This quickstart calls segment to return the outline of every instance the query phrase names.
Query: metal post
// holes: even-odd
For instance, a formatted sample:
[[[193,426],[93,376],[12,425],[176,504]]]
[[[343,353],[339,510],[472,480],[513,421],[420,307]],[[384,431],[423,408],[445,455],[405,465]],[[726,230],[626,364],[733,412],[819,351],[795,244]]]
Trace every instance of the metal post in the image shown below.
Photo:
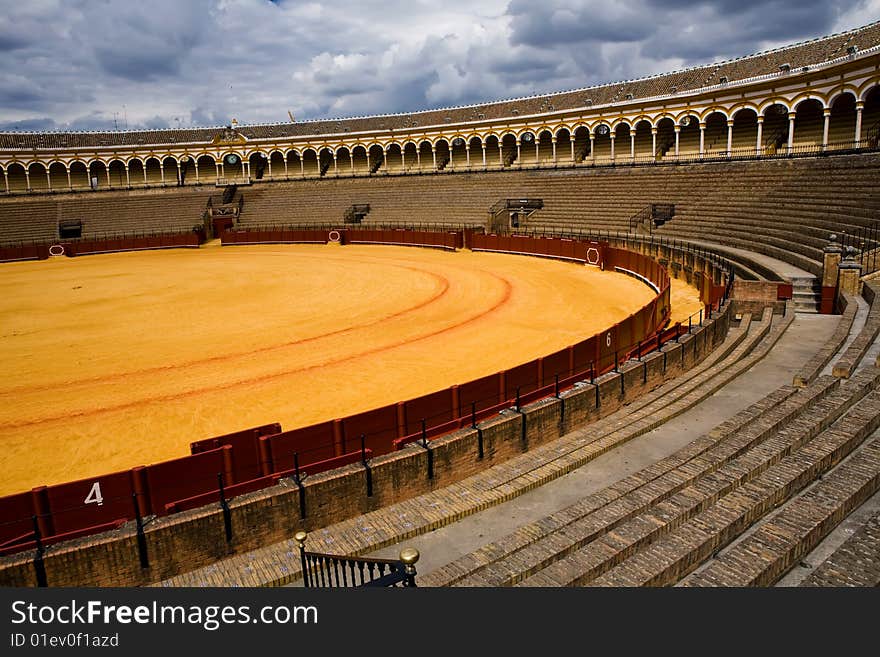
[[[406,576],[404,582],[404,586],[409,587],[416,587],[417,585],[415,580],[416,572],[415,564],[419,559],[420,556],[418,550],[411,548],[404,548],[399,555],[399,559],[404,565],[404,572]]]
[[[36,515],[32,515],[32,519],[34,534],[34,538],[36,545],[36,551],[34,561],[35,574],[38,587],[44,588],[48,586],[44,562],[43,558],[44,552],[44,547],[42,543],[38,520]]]
[[[306,508],[305,491],[300,474],[300,471],[298,459],[298,453],[294,451],[294,470],[293,479],[299,490],[299,498],[300,514],[302,519],[305,519],[306,515]]]
[[[143,521],[139,507],[136,493],[132,493],[132,497],[136,520],[137,541],[140,564],[142,568],[149,568],[149,563],[144,530]]]
[[[360,436],[361,448],[361,456],[362,464],[365,469],[366,485],[367,497],[372,497],[373,492],[371,467],[369,465],[366,457],[365,442],[365,436],[362,432]]]
[[[294,534],[294,539],[297,543],[300,552],[303,583],[305,588],[310,588],[311,582],[305,551],[305,542],[308,534],[304,531],[299,531]]]
[[[225,535],[227,543],[231,543],[232,538],[231,514],[225,495],[223,476],[222,471],[217,473],[219,492],[220,502],[224,521]]]
[[[422,445],[426,449],[427,463],[427,476],[430,481],[434,476],[433,459],[433,454],[428,444],[426,433],[426,422],[425,418],[422,418],[421,423]]]

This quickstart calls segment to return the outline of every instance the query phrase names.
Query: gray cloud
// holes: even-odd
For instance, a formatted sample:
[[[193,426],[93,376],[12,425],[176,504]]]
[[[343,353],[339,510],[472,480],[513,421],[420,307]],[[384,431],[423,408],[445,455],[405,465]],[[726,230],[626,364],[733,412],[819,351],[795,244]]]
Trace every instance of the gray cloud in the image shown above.
[[[442,4],[429,0],[341,0],[326,4],[288,0],[152,0],[146,3],[123,3],[106,0],[32,0],[8,5],[0,19],[0,52],[4,53],[5,73],[0,73],[0,129],[79,129],[157,127],[223,124],[233,117],[244,123],[287,121],[288,109],[300,119],[403,112],[549,92],[636,77],[737,56],[861,25],[880,16],[880,0],[770,0],[635,0],[613,3],[596,0],[484,0],[448,0]]]

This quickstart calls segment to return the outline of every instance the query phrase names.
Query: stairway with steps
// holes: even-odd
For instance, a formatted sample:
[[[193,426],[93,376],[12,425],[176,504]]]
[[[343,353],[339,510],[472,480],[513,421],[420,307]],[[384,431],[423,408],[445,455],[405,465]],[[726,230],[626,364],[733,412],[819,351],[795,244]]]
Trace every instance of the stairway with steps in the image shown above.
[[[796,313],[818,313],[821,306],[821,283],[819,279],[813,276],[808,277],[791,277],[794,309]]]

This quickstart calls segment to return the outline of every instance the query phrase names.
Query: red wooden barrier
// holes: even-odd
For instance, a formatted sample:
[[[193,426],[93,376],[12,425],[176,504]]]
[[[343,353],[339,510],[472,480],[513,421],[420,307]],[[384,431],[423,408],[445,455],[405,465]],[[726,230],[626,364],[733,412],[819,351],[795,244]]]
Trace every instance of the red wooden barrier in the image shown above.
[[[224,474],[224,485],[233,485],[237,483],[234,478],[232,461],[232,446],[225,446],[217,449],[151,465],[146,468],[146,477],[148,484],[151,507],[154,511],[161,512],[167,503],[217,488],[217,473]]]
[[[282,433],[277,422],[191,443],[191,456],[148,466],[0,498],[0,552],[12,544],[16,552],[23,541],[31,540],[31,516],[39,514],[42,534],[51,537],[98,531],[133,515],[132,492],[138,492],[142,515],[192,508],[218,498],[217,473],[223,473],[227,496],[261,488],[292,472],[295,451],[302,471],[316,472],[361,460],[359,435],[364,433],[369,455],[388,452],[422,437],[421,418],[425,418],[425,436],[429,439],[470,425],[472,404],[478,422],[512,405],[518,387],[522,405],[554,393],[558,374],[560,391],[589,376],[592,367],[596,375],[615,367],[615,352],[621,361],[630,353],[639,355],[639,341],[645,341],[667,322],[669,307],[669,279],[665,270],[648,257],[593,242],[475,234],[470,235],[473,247],[581,259],[608,267],[623,266],[652,280],[661,291],[654,300],[624,321],[573,346],[513,368],[403,402],[329,422]],[[462,233],[431,234],[418,231],[364,231],[348,231],[351,241],[381,241],[455,248]],[[250,243],[270,240],[327,241],[326,231],[226,231],[222,238],[225,243]],[[157,238],[162,245],[198,244],[198,235],[191,233],[121,241],[71,243],[73,253],[128,245],[130,249],[153,246]],[[682,329],[678,326],[662,331],[661,340],[668,341]],[[711,286],[713,296],[723,291],[723,286]],[[9,257],[9,248],[0,250],[0,257]]]

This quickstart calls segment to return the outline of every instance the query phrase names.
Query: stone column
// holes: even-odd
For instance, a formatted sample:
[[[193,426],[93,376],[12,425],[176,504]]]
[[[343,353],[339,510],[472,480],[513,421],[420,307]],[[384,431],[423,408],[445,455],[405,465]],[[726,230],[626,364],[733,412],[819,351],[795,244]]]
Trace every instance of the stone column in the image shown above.
[[[656,142],[657,138],[658,130],[655,126],[651,128],[652,140],[652,160],[656,160],[656,156],[657,146]]]
[[[69,166],[65,166],[68,185],[68,189],[72,191],[72,182],[71,177],[70,170]],[[4,174],[5,176],[5,172],[4,170]],[[7,190],[8,192],[8,188],[7,186]]]
[[[822,148],[823,151],[827,149],[828,144],[829,128],[831,111],[829,107],[823,110],[823,125]]]
[[[521,165],[521,143],[519,138],[518,137],[516,141],[517,149],[517,162],[520,167]]]
[[[594,133],[590,132],[590,148],[591,160],[594,165],[595,163],[595,137]]]
[[[470,147],[469,143],[465,143],[466,155],[466,165],[469,169],[471,165],[470,156]]]
[[[125,165],[126,183],[126,187],[130,188],[131,187],[130,178],[130,174],[128,165]]]
[[[435,171],[437,170],[436,151],[436,147],[432,144],[431,151],[432,149],[433,167]]]
[[[571,134],[570,137],[570,146],[571,162],[575,164],[575,139],[573,134]]]
[[[829,243],[824,247],[822,283],[822,287],[835,287],[837,284],[838,274],[838,270],[842,255],[843,250],[837,239],[837,235],[833,234],[829,236]]]
[[[763,155],[762,140],[762,133],[764,118],[763,116],[757,116],[757,132],[756,147],[755,147],[757,155]]]
[[[838,267],[838,294],[847,294],[858,295],[859,293],[861,270],[861,264],[855,260],[856,248],[848,245],[844,250],[844,255]]]
[[[705,128],[706,126],[705,122],[700,122],[699,127],[700,132],[699,153],[700,157],[702,158],[704,154],[705,149],[704,148]]]
[[[792,152],[794,139],[795,123],[796,113],[792,112],[788,114],[789,122],[789,127],[787,147],[787,152],[790,153]]]
[[[552,159],[555,165],[557,162],[557,139],[555,136],[551,138],[552,148]]]
[[[610,153],[611,161],[614,162],[615,160],[615,142],[616,134],[612,131],[610,134],[610,142],[611,146],[610,149]]]
[[[677,160],[679,156],[680,133],[681,127],[677,123],[674,127],[675,139],[675,156]]]
[[[635,163],[635,144],[636,134],[634,129],[630,132],[631,141],[630,156],[631,162]]]
[[[161,183],[164,187],[165,183],[164,161],[160,161],[160,169]],[[108,168],[108,186],[109,184],[109,166]]]
[[[482,153],[482,166],[485,168],[487,164],[486,147],[486,146],[485,142],[481,143]]]
[[[732,119],[727,121],[728,134],[727,135],[727,157],[731,156],[732,149],[732,145],[733,131],[734,122]]]
[[[52,189],[51,183],[50,170],[48,166],[46,169],[47,183],[47,187],[50,192]]]
[[[3,171],[4,179],[5,193],[9,194],[8,173],[5,167]],[[68,169],[68,179],[69,185],[72,190],[72,186],[70,186],[70,182],[69,167]]]
[[[864,104],[861,100],[856,103],[856,121],[854,141],[857,148],[860,147],[861,139],[862,116]]]

